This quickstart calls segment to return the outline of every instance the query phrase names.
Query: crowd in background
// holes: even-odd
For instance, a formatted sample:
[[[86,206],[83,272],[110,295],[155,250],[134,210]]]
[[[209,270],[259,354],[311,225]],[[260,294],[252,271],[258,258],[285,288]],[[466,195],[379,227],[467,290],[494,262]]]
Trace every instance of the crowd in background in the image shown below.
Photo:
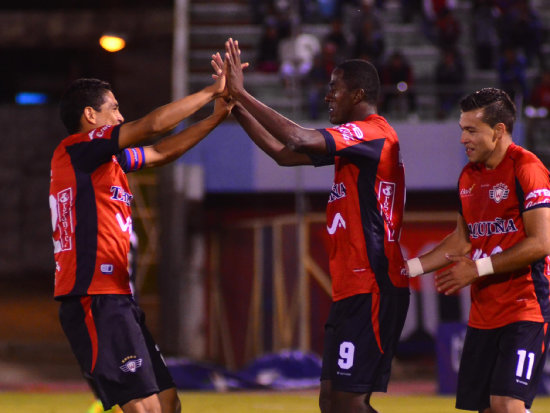
[[[326,84],[335,65],[347,58],[361,58],[369,60],[378,68],[383,88],[380,110],[383,114],[398,110],[413,116],[417,111],[417,92],[414,69],[407,56],[407,49],[389,49],[385,38],[383,13],[385,8],[384,0],[301,0],[297,3],[286,0],[255,0],[250,2],[254,22],[263,26],[255,60],[256,70],[279,73],[287,89],[297,80],[305,92],[310,117],[315,120],[321,111]],[[496,71],[499,86],[527,106],[544,107],[550,112],[550,73],[545,63],[542,47],[549,27],[544,27],[541,17],[528,0],[472,0],[467,25],[457,17],[457,0],[399,0],[399,17],[402,23],[416,26],[426,41],[438,48],[439,58],[433,69],[436,118],[444,119],[457,107],[457,99],[466,92],[464,87],[468,74],[462,53],[472,53],[474,68],[481,71]],[[323,37],[303,30],[306,25],[324,24],[330,28]],[[538,74],[530,83],[527,74],[530,68]],[[460,49],[465,40],[469,50]]]

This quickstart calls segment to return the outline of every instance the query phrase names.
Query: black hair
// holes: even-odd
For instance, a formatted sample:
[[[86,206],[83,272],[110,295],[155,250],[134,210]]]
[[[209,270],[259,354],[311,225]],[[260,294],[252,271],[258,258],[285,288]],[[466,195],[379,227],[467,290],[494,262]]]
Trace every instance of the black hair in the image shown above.
[[[482,121],[492,127],[499,123],[503,123],[510,134],[512,133],[515,120],[516,120],[516,107],[508,94],[503,90],[495,88],[484,88],[462,98],[460,102],[461,111],[466,112],[479,109],[483,109]]]
[[[73,134],[79,132],[80,128],[80,120],[85,108],[89,106],[98,111],[104,102],[106,91],[112,91],[111,85],[107,82],[97,79],[80,78],[71,83],[62,96],[60,103],[60,117],[69,134]]]
[[[361,89],[364,91],[365,95],[364,99],[367,103],[376,105],[378,102],[380,90],[380,82],[377,70],[372,63],[361,59],[350,59],[343,62],[336,66],[336,69],[342,70],[342,78],[349,90]]]

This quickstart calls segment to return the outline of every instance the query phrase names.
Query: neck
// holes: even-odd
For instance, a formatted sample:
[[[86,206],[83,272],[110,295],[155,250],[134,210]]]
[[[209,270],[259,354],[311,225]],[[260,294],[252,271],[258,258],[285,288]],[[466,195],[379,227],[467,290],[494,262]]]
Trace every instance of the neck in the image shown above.
[[[486,169],[495,169],[501,162],[504,158],[508,148],[512,143],[512,137],[501,140],[499,145],[497,145],[491,155],[485,163]]]

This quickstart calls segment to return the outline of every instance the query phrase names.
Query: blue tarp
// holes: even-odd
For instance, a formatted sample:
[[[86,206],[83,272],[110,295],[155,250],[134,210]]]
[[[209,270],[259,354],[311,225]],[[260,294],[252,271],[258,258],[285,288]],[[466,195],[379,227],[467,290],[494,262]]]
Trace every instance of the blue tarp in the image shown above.
[[[264,355],[254,360],[241,370],[234,372],[213,364],[185,359],[167,359],[167,365],[174,379],[177,388],[183,390],[227,390],[250,389],[300,389],[318,387],[321,371],[321,360],[318,355],[294,350]]]

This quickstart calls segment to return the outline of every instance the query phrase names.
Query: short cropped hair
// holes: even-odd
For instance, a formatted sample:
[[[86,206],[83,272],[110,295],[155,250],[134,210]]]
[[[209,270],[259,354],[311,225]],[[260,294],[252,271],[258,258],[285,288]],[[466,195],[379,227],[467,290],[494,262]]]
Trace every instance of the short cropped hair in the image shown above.
[[[515,120],[516,120],[516,106],[506,92],[500,89],[494,88],[484,88],[466,96],[460,101],[460,105],[462,112],[466,112],[479,109],[483,109],[482,121],[492,127],[499,123],[503,123],[510,134],[512,133]]]
[[[111,85],[107,82],[97,79],[92,79],[82,78],[76,80],[71,83],[62,96],[60,103],[60,117],[69,134],[73,134],[79,132],[81,127],[80,122],[81,117],[85,108],[89,106],[98,111],[104,102],[106,92],[112,91]]]
[[[360,59],[350,59],[343,62],[336,66],[336,69],[342,70],[342,77],[349,90],[363,89],[365,95],[364,99],[367,103],[376,105],[378,102],[380,91],[380,82],[377,70],[370,62]]]

